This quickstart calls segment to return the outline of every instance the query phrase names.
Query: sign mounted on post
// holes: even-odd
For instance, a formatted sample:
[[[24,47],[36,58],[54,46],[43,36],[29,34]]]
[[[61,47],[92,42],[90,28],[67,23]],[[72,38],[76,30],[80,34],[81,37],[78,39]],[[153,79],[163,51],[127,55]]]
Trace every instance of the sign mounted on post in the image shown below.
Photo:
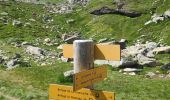
[[[98,45],[94,45],[94,59],[97,60],[109,60],[120,61],[121,57],[121,52],[120,45],[102,45],[96,44]],[[64,46],[63,44],[63,53],[65,58],[73,58],[73,53],[74,55],[73,49],[73,45],[69,44],[65,44]]]
[[[106,66],[100,66],[102,67],[98,67],[93,69],[88,70],[78,73],[77,73],[73,75],[74,78],[73,82],[74,80],[73,85],[73,90],[76,91],[82,88],[93,85],[96,81],[97,82],[104,80],[105,77],[106,79],[107,75],[107,70]]]
[[[50,84],[49,93],[49,100],[115,100],[115,94],[113,92],[109,92],[97,90],[93,90],[87,89],[84,88],[80,90],[75,92],[73,91],[73,87],[71,86],[67,86],[54,84]]]

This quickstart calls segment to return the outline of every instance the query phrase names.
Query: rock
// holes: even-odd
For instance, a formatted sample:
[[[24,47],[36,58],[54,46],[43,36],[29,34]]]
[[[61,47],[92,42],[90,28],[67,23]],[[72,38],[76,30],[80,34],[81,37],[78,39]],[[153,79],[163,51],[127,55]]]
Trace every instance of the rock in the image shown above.
[[[50,38],[45,38],[43,44],[49,44],[51,42]]]
[[[18,59],[13,59],[9,61],[9,63],[8,61],[6,65],[8,69],[12,69],[15,68],[18,63]]]
[[[66,0],[69,2],[67,3],[74,4],[79,4],[83,6],[87,5],[87,3],[91,0]]]
[[[3,57],[1,55],[0,57],[0,63],[1,65],[4,61]]]
[[[21,21],[15,20],[13,20],[12,25],[15,26],[21,27],[23,25]]]
[[[149,58],[141,54],[139,54],[138,56],[137,54],[138,63],[143,66],[153,67],[162,65],[163,64],[157,61],[155,60],[157,59]]]
[[[101,39],[97,42],[100,43],[107,42],[108,40],[108,38],[104,38],[102,39]]]
[[[24,24],[24,27],[31,27],[31,23],[28,22]]]
[[[170,78],[170,73],[166,75],[165,78]]]
[[[154,42],[146,42],[146,44],[144,45],[147,50],[148,48],[148,51],[152,50],[158,47],[158,44]]]
[[[17,52],[13,58],[14,59],[20,58],[22,56],[19,54]]]
[[[156,54],[169,54],[170,52],[170,46],[165,46],[167,47],[158,47],[154,49],[153,50],[152,52]]]
[[[73,11],[73,7],[69,4],[65,4],[67,3],[63,4],[46,4],[46,8],[48,11],[49,12],[54,14],[59,13],[71,13]]]
[[[121,49],[125,49],[127,46],[127,42],[129,42],[125,39],[121,39],[119,42]]]
[[[123,61],[121,65],[119,67],[124,68],[128,68],[131,67],[129,68],[135,67],[135,68],[139,66],[137,61],[135,60],[130,61],[126,60],[128,61]]]
[[[64,72],[64,77],[69,77],[73,76],[74,72],[74,70],[72,70]]]
[[[147,72],[149,73],[145,74],[145,77],[148,78],[155,78],[157,75],[156,74],[152,72]]]
[[[62,55],[61,60],[64,62],[69,62],[70,61],[69,58],[64,58]]]
[[[36,21],[36,20],[32,18],[30,19],[28,20],[34,22]]]
[[[74,19],[70,19],[65,22],[68,24],[70,24],[75,22],[75,20]]]
[[[131,73],[127,73],[132,76],[136,75],[136,73],[134,72],[129,72]]]
[[[24,46],[30,46],[28,45],[32,46],[32,43],[26,42],[22,42],[21,45]]]
[[[170,10],[166,11],[164,13],[165,18],[170,18]]]
[[[29,45],[26,49],[26,52],[32,55],[35,55],[40,56],[44,55],[44,50],[38,47],[30,46]]]
[[[69,44],[73,44],[74,40],[77,40],[81,38],[78,36],[74,36],[76,35],[73,36],[68,38],[63,41],[67,42]]]
[[[16,47],[21,47],[21,42],[15,42],[14,45]]]
[[[122,72],[137,72],[141,71],[141,69],[131,68],[126,68],[122,70],[124,71]]]
[[[164,65],[160,68],[163,70],[170,70],[170,63]]]
[[[0,14],[0,15],[5,16],[9,15],[8,14],[7,12],[3,12],[1,13]]]
[[[63,44],[62,44],[58,46],[57,49],[62,50],[63,50]]]

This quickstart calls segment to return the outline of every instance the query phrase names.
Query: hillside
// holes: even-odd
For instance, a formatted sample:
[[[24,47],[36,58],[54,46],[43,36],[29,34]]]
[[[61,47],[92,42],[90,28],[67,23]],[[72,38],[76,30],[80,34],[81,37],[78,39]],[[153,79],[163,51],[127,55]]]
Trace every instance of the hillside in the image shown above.
[[[170,92],[170,33],[170,0],[86,0],[89,2],[78,0],[4,0],[0,0],[0,77],[0,100],[48,100],[48,92],[49,84],[53,83],[58,84],[73,85],[72,77],[65,77],[62,73],[73,69],[72,59],[63,58],[62,49],[61,45],[65,43],[72,44],[73,40],[80,39],[91,39],[97,43],[117,43],[123,46],[121,54],[122,56],[121,65],[117,66],[115,62],[103,61],[96,61],[95,64],[108,64],[108,77],[103,81],[95,84],[95,89],[116,92],[116,100],[169,100],[170,98],[169,92]],[[127,12],[131,14],[140,14],[133,18],[128,16]],[[136,70],[131,72],[126,71],[124,70]],[[118,3],[123,4],[122,8]]]

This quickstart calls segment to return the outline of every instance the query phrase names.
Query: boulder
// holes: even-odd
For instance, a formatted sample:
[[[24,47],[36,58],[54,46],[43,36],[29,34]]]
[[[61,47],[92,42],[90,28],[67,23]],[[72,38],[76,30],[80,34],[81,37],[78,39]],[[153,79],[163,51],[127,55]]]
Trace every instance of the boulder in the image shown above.
[[[170,63],[164,65],[160,68],[163,70],[170,70]]]
[[[166,75],[165,78],[170,78],[170,73]]]
[[[158,47],[154,49],[153,50],[152,52],[156,54],[169,54],[170,52],[170,46],[165,46],[167,47]]]
[[[8,69],[12,69],[15,68],[19,61],[17,60],[19,59],[13,59],[9,61],[8,61],[6,65]]]
[[[17,20],[13,20],[12,25],[15,26],[21,27],[23,24],[22,22]]]
[[[166,11],[164,13],[165,18],[170,18],[170,10]]]
[[[70,70],[68,71],[67,71],[63,73],[64,75],[64,77],[69,77],[73,76],[74,72],[74,70]]]
[[[153,67],[162,65],[163,64],[157,61],[155,60],[157,59],[149,58],[141,54],[139,54],[136,56],[136,60],[137,59],[139,64],[143,66]]]
[[[3,57],[1,55],[0,57],[0,63],[1,65],[4,61]]]
[[[107,42],[108,40],[108,38],[104,38],[102,39],[101,39],[97,42],[100,43]]]
[[[138,72],[142,70],[143,69],[131,68],[126,68],[122,70],[124,71],[122,72]]]
[[[24,46],[30,46],[28,45],[32,46],[32,43],[26,42],[22,42],[21,45]]]
[[[5,16],[9,15],[8,14],[7,12],[3,12],[1,13],[0,14],[0,15]]]
[[[157,75],[156,74],[152,72],[147,72],[149,73],[145,74],[145,77],[148,78],[155,78]]]
[[[35,55],[40,56],[44,55],[44,50],[38,47],[30,46],[29,45],[26,49],[26,52],[32,55]]]

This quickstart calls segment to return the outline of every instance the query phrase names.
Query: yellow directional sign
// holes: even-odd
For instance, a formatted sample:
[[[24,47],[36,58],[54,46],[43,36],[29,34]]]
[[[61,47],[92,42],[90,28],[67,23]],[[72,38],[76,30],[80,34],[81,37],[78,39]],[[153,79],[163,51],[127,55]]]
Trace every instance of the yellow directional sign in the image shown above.
[[[75,92],[74,93],[73,88],[72,86],[68,86],[53,84],[51,84],[49,90],[49,100],[115,100],[115,94],[113,92],[109,92],[97,90],[93,90],[87,89],[84,88],[80,90]]]
[[[102,67],[98,67],[93,69],[88,70],[78,73],[74,74],[74,80],[73,85],[74,83],[73,87],[74,91],[76,91],[80,89],[85,87],[90,86],[96,82],[98,82],[104,80],[104,78],[108,77],[107,76],[107,70],[106,66],[100,66]]]
[[[94,59],[97,60],[109,60],[120,61],[121,56],[121,52],[120,45],[100,45],[98,44],[94,46]],[[69,44],[65,44],[64,46],[63,44],[63,53],[65,58],[73,58],[74,53],[73,50],[73,45]]]

